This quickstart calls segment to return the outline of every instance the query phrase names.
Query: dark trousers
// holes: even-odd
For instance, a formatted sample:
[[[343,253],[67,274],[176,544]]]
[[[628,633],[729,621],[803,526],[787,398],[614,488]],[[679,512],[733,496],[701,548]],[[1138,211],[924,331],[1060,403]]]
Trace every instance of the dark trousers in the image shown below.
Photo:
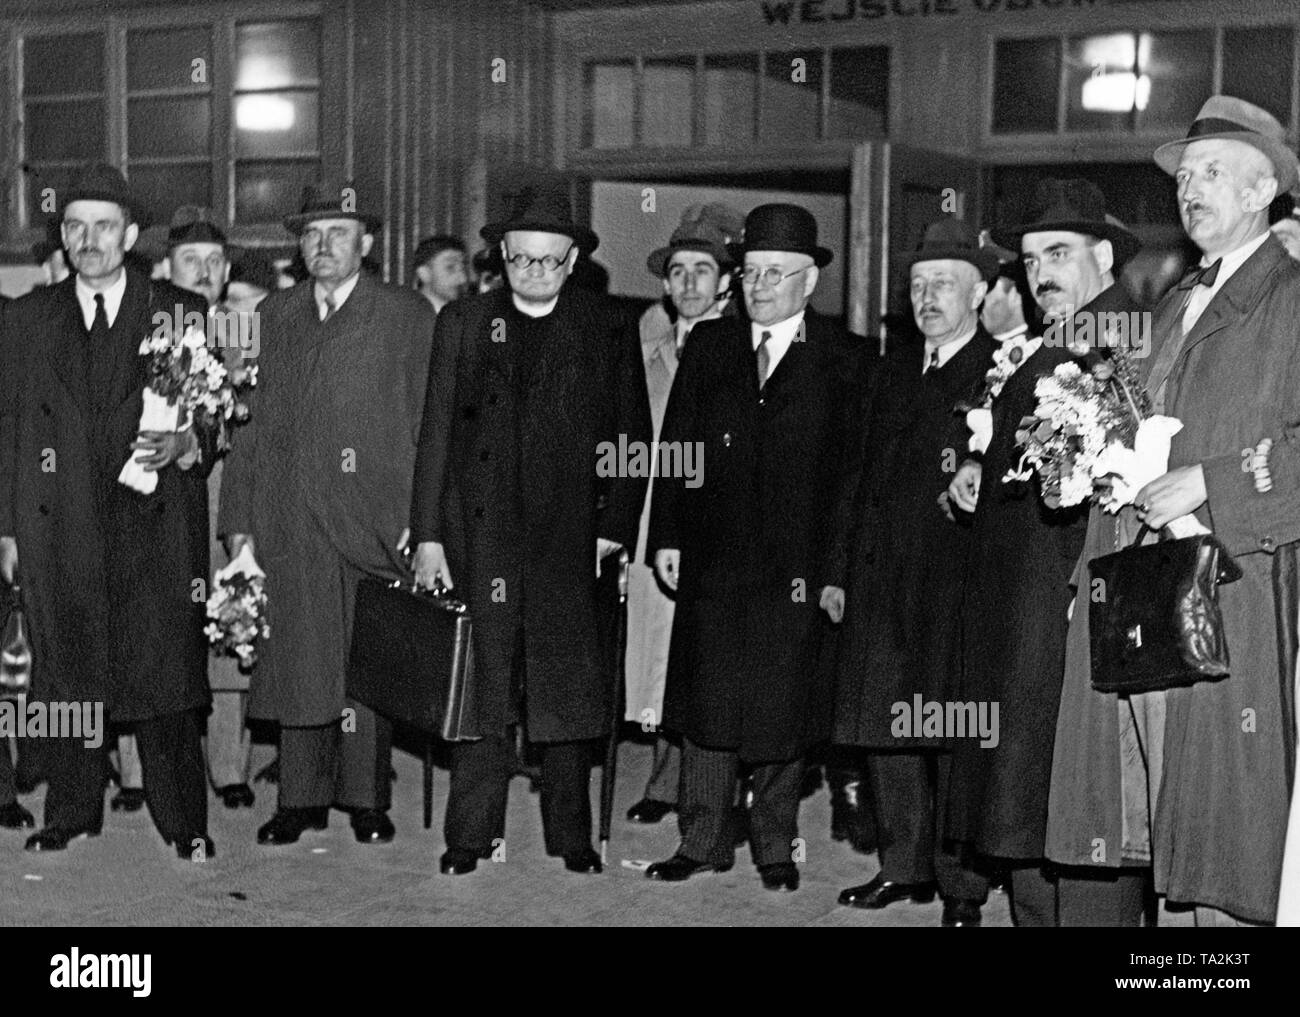
[[[1145,898],[1151,875],[1150,870],[1142,868],[1105,869],[1065,868],[1040,863],[1015,867],[1011,873],[1011,907],[1013,920],[1017,926],[1044,927],[1139,927],[1143,924]]]
[[[446,848],[466,852],[485,859],[492,856],[494,849],[504,843],[506,810],[509,782],[514,769],[513,739],[505,730],[471,742],[458,742],[451,746],[451,782],[444,823]],[[552,856],[570,855],[592,848],[592,824],[589,786],[592,762],[592,743],[584,741],[541,744],[541,810],[546,853]]]
[[[709,749],[684,739],[682,758],[681,799],[679,804],[680,854],[698,862],[722,866],[734,862],[733,806],[740,759],[736,751]],[[751,774],[752,803],[749,810],[749,832],[754,861],[759,866],[796,861],[797,821],[804,760],[800,759],[755,765]]]
[[[653,801],[676,805],[679,797],[682,751],[681,747],[660,733],[654,743],[651,773],[646,786],[644,797]]]
[[[882,879],[904,883],[937,882],[942,897],[982,903],[987,899],[988,880],[955,850],[945,845],[943,820],[952,764],[949,752],[904,752],[869,753],[866,766],[877,811]]]
[[[185,710],[133,723],[143,773],[145,799],[154,822],[161,835],[170,843],[207,835],[207,787],[201,741],[203,726],[197,710]],[[103,823],[107,744],[88,749],[79,738],[48,739],[45,751],[45,762],[49,784],[44,809],[44,825],[74,831],[100,831]]]
[[[389,809],[391,802],[391,783],[390,779],[392,730],[391,722],[353,700],[345,700],[345,708],[354,711],[345,721],[314,727],[282,727],[280,734],[280,776],[278,804],[280,808],[338,807],[342,809]]]
[[[16,801],[15,776],[15,769],[11,754],[11,745],[8,737],[2,737],[0,741],[0,807],[12,804]]]

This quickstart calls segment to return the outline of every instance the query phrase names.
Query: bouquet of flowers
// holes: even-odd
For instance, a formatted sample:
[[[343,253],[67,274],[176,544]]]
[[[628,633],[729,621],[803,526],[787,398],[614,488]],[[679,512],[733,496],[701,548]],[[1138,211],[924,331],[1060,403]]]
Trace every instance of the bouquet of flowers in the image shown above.
[[[194,425],[215,432],[218,452],[228,450],[230,422],[241,423],[248,419],[249,409],[242,397],[256,382],[256,367],[227,369],[221,357],[210,352],[202,330],[191,325],[176,341],[166,329],[157,329],[142,341],[139,353],[150,357],[139,431],[173,432],[184,430]],[[120,482],[144,494],[152,493],[157,484],[157,472],[144,470],[140,462],[148,453],[138,448],[119,475]]]
[[[1037,404],[1035,414],[1021,420],[1016,444],[1025,450],[1018,465],[1002,477],[1004,482],[1030,479],[1036,470],[1040,478],[1043,500],[1050,508],[1069,507],[1093,498],[1112,514],[1131,502],[1138,489],[1166,469],[1170,439],[1182,426],[1175,418],[1151,416],[1149,401],[1127,351],[1118,348],[1110,360],[1100,361],[1088,372],[1072,361],[1058,365],[1052,375],[1040,378],[1036,385]]]
[[[237,657],[243,669],[251,668],[256,661],[257,641],[270,637],[270,627],[266,620],[265,574],[256,564],[246,545],[233,561],[216,573],[213,591],[207,602],[206,613],[210,620],[204,631],[216,653]]]

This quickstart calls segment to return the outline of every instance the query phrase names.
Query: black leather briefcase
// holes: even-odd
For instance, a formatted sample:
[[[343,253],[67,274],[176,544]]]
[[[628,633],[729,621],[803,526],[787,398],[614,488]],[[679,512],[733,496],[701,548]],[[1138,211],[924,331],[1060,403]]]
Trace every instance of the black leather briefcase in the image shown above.
[[[358,583],[347,680],[348,695],[386,717],[450,741],[470,740],[481,736],[474,728],[473,660],[470,617],[466,605],[443,592],[414,592],[410,586],[367,577]]]

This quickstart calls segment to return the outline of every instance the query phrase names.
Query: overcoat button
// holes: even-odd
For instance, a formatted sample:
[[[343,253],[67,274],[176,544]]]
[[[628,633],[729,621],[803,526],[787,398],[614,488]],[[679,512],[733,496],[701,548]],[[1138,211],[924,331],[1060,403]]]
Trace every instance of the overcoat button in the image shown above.
[[[474,517],[477,519],[482,519],[484,516],[484,510],[481,506],[474,509]]]
[[[498,396],[495,392],[489,395],[488,400],[489,405],[496,405],[498,401]]]
[[[43,402],[39,405],[41,410],[46,416],[52,415],[52,409],[48,403]]]
[[[39,511],[41,515],[45,516],[49,515],[49,509],[46,505],[42,504],[39,507]]]
[[[1261,548],[1266,551],[1271,551],[1275,549],[1275,540],[1270,536],[1265,536],[1261,538],[1260,543]]]
[[[722,439],[724,446],[729,447],[732,442],[732,432],[725,432],[722,437]]]
[[[758,404],[761,406],[765,406],[766,402],[765,397],[760,397],[758,400]]]
[[[480,452],[479,458],[481,462],[486,462],[490,459],[490,455],[488,451],[485,450]]]

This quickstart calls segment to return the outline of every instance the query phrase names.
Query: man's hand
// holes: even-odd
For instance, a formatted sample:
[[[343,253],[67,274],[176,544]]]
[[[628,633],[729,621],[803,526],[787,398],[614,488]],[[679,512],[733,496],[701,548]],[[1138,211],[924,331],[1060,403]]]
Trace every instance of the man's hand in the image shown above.
[[[680,551],[676,549],[661,549],[656,552],[654,562],[655,570],[661,582],[669,589],[673,591],[677,591],[680,568]]]
[[[982,474],[982,465],[975,461],[966,461],[961,464],[948,488],[948,493],[951,503],[964,512],[973,513],[976,508]]]
[[[601,574],[601,564],[604,558],[620,549],[623,546],[617,542],[598,537],[596,544],[596,561],[595,566],[597,579]]]
[[[1157,478],[1140,490],[1134,500],[1139,519],[1153,530],[1159,530],[1175,519],[1193,512],[1207,501],[1203,469],[1200,464],[1172,470]]]
[[[247,546],[250,554],[255,558],[255,548],[253,538],[251,534],[232,534],[227,536],[226,541],[228,549],[229,558],[232,560],[238,556],[245,546]]]
[[[441,543],[429,541],[419,543],[416,549],[412,564],[415,575],[415,588],[420,589],[435,589],[440,579],[442,586],[449,590],[454,586],[447,564],[444,549]]]
[[[18,555],[17,546],[15,537],[0,537],[0,578],[9,585],[13,585],[17,571]]]
[[[155,432],[145,431],[139,432],[136,441],[130,446],[132,450],[144,449],[150,454],[138,460],[144,470],[152,472],[158,471],[188,455],[192,456],[198,452],[198,442],[192,429],[177,432]]]
[[[845,600],[845,592],[843,588],[829,585],[821,590],[819,606],[826,611],[831,621],[837,624],[843,619]]]

